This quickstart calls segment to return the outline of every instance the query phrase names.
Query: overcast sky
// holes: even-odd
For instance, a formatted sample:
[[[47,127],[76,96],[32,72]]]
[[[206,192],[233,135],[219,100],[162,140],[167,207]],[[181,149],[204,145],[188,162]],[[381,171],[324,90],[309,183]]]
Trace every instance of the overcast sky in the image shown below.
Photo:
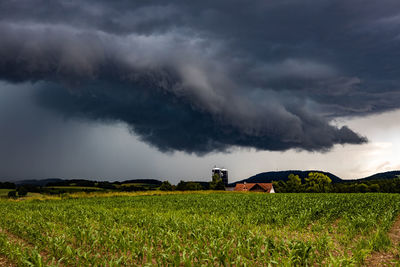
[[[231,0],[190,2],[186,1],[48,1],[0,1],[0,180],[55,177],[118,180],[140,178],[156,178],[176,183],[180,180],[210,180],[210,170],[215,164],[230,169],[231,182],[264,171],[294,169],[319,169],[331,172],[343,178],[358,178],[382,171],[400,169],[400,158],[396,154],[400,146],[400,138],[396,136],[400,129],[400,2],[396,0],[336,0],[235,1]]]

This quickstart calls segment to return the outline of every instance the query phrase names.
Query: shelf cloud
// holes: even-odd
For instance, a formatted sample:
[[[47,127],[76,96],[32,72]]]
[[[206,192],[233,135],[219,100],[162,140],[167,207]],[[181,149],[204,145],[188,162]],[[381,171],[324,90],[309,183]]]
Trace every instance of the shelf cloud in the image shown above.
[[[361,144],[367,142],[367,138],[345,126],[335,126],[335,119],[346,116],[363,116],[400,108],[400,63],[398,59],[400,28],[399,1],[296,1],[288,0],[276,2],[210,1],[193,2],[181,1],[146,1],[142,2],[122,1],[36,1],[3,1],[0,5],[0,80],[16,84],[30,82],[37,88],[32,98],[40,105],[68,117],[106,122],[124,122],[142,140],[162,151],[182,151],[190,153],[205,154],[214,151],[229,151],[233,147],[247,147],[262,150],[284,151],[290,149],[314,151],[327,151],[336,144]]]

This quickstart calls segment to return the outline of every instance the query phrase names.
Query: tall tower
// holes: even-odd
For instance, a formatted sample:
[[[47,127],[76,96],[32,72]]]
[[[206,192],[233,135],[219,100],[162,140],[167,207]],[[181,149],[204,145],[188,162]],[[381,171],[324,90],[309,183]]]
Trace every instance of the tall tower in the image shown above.
[[[228,170],[226,169],[222,169],[221,172],[221,177],[224,184],[226,187],[228,184]]]
[[[212,179],[214,175],[217,174],[221,177],[221,169],[216,167],[215,166],[212,170],[212,177],[211,177]]]
[[[212,176],[215,176],[213,175],[218,174],[219,176],[222,180],[225,186],[229,185],[228,184],[228,171],[227,169],[223,169],[215,167],[212,170]]]

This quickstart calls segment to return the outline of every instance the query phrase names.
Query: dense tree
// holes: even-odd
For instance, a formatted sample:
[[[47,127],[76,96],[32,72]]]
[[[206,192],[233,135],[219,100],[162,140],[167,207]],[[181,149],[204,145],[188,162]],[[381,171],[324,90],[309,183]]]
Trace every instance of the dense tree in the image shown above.
[[[378,192],[380,191],[380,187],[379,184],[371,184],[369,187],[369,191],[372,192]]]
[[[28,192],[27,188],[24,186],[19,187],[17,190],[19,198],[20,197],[26,196]]]
[[[331,190],[331,184],[332,180],[326,175],[322,173],[316,172],[310,172],[307,178],[305,178],[305,182],[306,191],[309,192],[321,193],[324,192],[330,192]]]
[[[161,184],[160,189],[160,190],[165,191],[171,191],[173,190],[172,185],[167,181],[165,181]]]
[[[100,188],[107,189],[115,189],[115,186],[111,183],[107,181],[102,181],[104,182],[99,182],[95,184],[95,186]]]
[[[199,183],[193,182],[186,182],[181,180],[176,187],[176,190],[182,191],[191,190],[202,190],[203,188]]]
[[[356,185],[357,192],[364,193],[366,193],[367,192],[369,188],[368,185],[367,185],[363,183],[359,184]]]
[[[284,193],[288,192],[287,189],[287,185],[284,181],[280,180],[278,181],[273,181],[273,185],[275,192],[280,193]]]
[[[11,198],[16,198],[17,196],[17,192],[15,191],[9,191],[8,193],[8,197]]]
[[[203,190],[203,188],[199,183],[193,182],[187,182],[186,185],[186,190]]]
[[[17,186],[13,183],[9,182],[0,182],[0,189],[15,189],[16,187]]]
[[[385,179],[362,181],[350,181],[341,183],[333,184],[333,192],[344,193],[356,193],[371,192],[394,193],[400,193],[400,178],[395,178],[393,179]]]
[[[307,192],[311,192],[315,193],[322,192],[327,192],[331,191],[331,179],[326,175],[322,173],[314,172],[310,172],[305,179],[305,185],[302,184],[302,179],[297,175],[289,174],[287,182],[281,180],[273,183],[274,188],[276,192],[284,193]]]
[[[187,190],[186,189],[186,182],[185,182],[182,180],[177,184],[176,189],[176,190],[181,191]]]
[[[149,189],[143,186],[138,185],[134,185],[134,184],[132,185],[126,185],[121,187],[120,190],[123,191],[129,192],[136,191],[145,191],[149,190]]]
[[[210,182],[210,189],[215,190],[225,190],[225,186],[222,180],[222,179],[218,173],[215,173],[212,177],[212,182]]]
[[[301,178],[297,175],[291,174],[288,176],[288,180],[286,183],[286,192],[301,192],[303,188],[302,189],[302,185]]]

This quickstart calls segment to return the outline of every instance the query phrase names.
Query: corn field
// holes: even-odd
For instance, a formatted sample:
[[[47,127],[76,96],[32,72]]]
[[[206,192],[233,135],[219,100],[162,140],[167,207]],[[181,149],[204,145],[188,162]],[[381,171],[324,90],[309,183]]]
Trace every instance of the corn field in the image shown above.
[[[230,266],[234,265],[245,266],[308,266],[315,265],[348,266],[361,265],[374,251],[391,251],[397,248],[390,241],[387,233],[400,211],[400,195],[394,194],[273,194],[251,193],[223,193],[203,193],[156,195],[151,196],[76,198],[57,200],[28,200],[22,201],[0,200],[0,254],[10,263],[17,266],[135,266],[139,265],[160,266]]]

